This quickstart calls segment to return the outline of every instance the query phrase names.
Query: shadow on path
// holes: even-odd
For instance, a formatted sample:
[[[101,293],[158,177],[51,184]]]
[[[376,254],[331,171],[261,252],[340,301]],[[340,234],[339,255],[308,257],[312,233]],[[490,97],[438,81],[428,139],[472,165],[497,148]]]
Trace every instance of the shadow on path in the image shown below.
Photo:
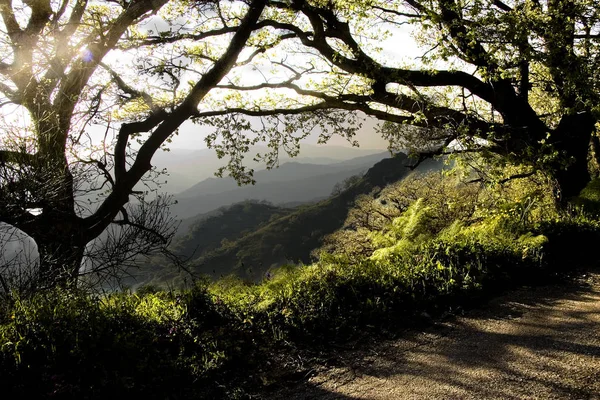
[[[600,399],[600,288],[600,274],[592,273],[582,279],[564,285],[520,289],[495,299],[479,309],[470,311],[467,316],[439,321],[423,332],[407,332],[399,340],[362,344],[359,349],[340,352],[333,356],[337,362],[332,366],[326,367],[306,382],[266,397],[276,399],[473,399]]]

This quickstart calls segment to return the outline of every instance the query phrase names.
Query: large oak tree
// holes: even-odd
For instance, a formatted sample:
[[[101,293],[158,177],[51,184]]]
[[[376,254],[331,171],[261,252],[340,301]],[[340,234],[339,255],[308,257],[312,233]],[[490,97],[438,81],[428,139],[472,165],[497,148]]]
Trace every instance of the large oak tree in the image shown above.
[[[197,113],[199,105],[210,91],[236,66],[244,49],[255,47],[249,41],[254,32],[262,29],[259,22],[267,1],[257,0],[236,3],[211,1],[173,2],[167,5],[167,0],[105,1],[69,0],[39,0],[21,1],[1,0],[0,51],[0,87],[4,125],[0,163],[2,169],[0,192],[0,220],[23,231],[36,242],[39,254],[39,278],[42,285],[66,284],[77,280],[87,245],[113,224],[135,228],[134,235],[160,235],[146,226],[148,212],[132,212],[126,206],[132,195],[140,194],[134,188],[152,171],[151,158],[186,119]],[[106,127],[105,138],[94,144],[89,129],[92,124]],[[81,192],[99,194],[99,201],[86,208],[78,199]],[[162,30],[150,30],[147,21],[162,25]],[[202,45],[202,40],[216,37],[210,46]],[[169,34],[176,31],[179,38],[169,41]],[[176,71],[169,68],[169,62],[180,68]],[[23,116],[13,119],[15,113]]]
[[[448,146],[469,151],[477,148],[499,155],[502,160],[525,164],[533,170],[544,170],[556,179],[558,199],[565,200],[576,194],[589,182],[588,159],[592,147],[592,156],[600,154],[596,127],[600,111],[600,4],[591,0],[409,0],[382,1],[373,0],[357,3],[345,1],[311,2],[291,2],[307,21],[306,25],[287,26],[306,46],[316,50],[340,76],[359,78],[358,83],[336,86],[342,89],[325,96],[322,90],[312,94],[327,103],[360,110],[390,123],[384,133],[404,139],[402,143],[416,142],[422,150],[429,141],[435,152],[444,152]],[[392,35],[405,25],[412,25],[424,49],[418,68],[407,66],[394,59],[384,59],[371,50],[374,40],[365,40],[365,30],[391,28]],[[431,128],[427,130],[401,128],[403,124]],[[403,36],[394,44],[401,49],[407,39]],[[290,85],[300,93],[309,94],[306,89]]]
[[[0,221],[17,227],[34,239],[40,253],[40,280],[50,285],[76,281],[87,245],[113,224],[133,227],[140,234],[152,235],[143,218],[137,221],[128,205],[133,194],[144,200],[135,188],[152,174],[152,157],[189,118],[213,129],[205,141],[221,155],[229,156],[228,172],[243,183],[253,179],[241,160],[251,144],[264,140],[273,152],[257,156],[271,166],[276,165],[279,148],[296,154],[299,140],[317,128],[324,141],[334,132],[351,138],[355,130],[355,110],[387,122],[382,129],[387,136],[432,152],[482,149],[508,160],[546,171],[557,179],[560,197],[574,196],[589,180],[588,155],[598,116],[599,6],[591,0],[514,1],[484,0],[311,0],[178,1],[172,0],[101,1],[71,0],[0,0],[0,87],[4,126],[0,163]],[[406,37],[398,33],[406,23],[416,26],[424,52],[416,67],[383,55],[376,47],[385,36],[390,44],[401,47]],[[80,192],[99,192],[99,200],[85,210],[78,201]],[[91,125],[106,127],[104,138],[95,142],[89,133]],[[24,117],[11,119],[11,112],[20,112]],[[262,123],[248,117],[263,117]]]

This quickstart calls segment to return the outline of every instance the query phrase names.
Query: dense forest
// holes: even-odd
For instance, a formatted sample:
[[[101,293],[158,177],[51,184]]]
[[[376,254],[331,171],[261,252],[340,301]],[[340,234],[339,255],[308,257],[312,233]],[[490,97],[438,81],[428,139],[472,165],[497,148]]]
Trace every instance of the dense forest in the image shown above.
[[[147,399],[260,398],[289,377],[305,377],[303,359],[364,336],[386,337],[477,305],[513,287],[561,281],[598,262],[595,246],[600,238],[600,5],[592,0],[291,0],[150,0],[122,1],[50,0],[0,0],[0,390],[2,396],[69,399],[142,397]],[[347,150],[374,136],[385,139],[388,149]],[[177,141],[188,134],[203,152],[178,152]],[[183,158],[187,156],[185,169],[161,168],[158,160]],[[301,159],[315,143],[329,150]],[[347,147],[327,147],[327,143],[342,138]],[[169,186],[169,174],[183,182]]]

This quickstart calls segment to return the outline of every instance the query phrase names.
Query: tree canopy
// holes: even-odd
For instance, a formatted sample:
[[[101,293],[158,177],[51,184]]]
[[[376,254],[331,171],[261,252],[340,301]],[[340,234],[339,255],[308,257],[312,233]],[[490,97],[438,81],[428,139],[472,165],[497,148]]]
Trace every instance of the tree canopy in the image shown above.
[[[424,154],[478,150],[549,172],[557,181],[563,198],[576,194],[589,181],[588,160],[590,141],[600,151],[597,142],[600,6],[592,0],[511,1],[487,0],[460,1],[456,0],[246,0],[242,1],[188,0],[87,1],[83,0],[0,0],[0,102],[4,119],[0,156],[0,220],[22,230],[36,241],[40,255],[40,279],[49,284],[76,280],[87,245],[111,225],[128,226],[137,235],[159,245],[167,242],[169,232],[160,232],[161,218],[150,218],[148,212],[135,211],[129,203],[131,195],[145,200],[136,187],[153,176],[152,158],[188,119],[212,128],[205,142],[230,160],[226,171],[241,182],[252,182],[252,173],[244,167],[243,157],[253,143],[266,142],[273,152],[256,156],[275,167],[279,150],[297,153],[299,140],[317,129],[323,142],[336,133],[351,139],[359,124],[356,110],[385,121],[381,133],[401,146],[413,146]],[[407,36],[400,33],[405,25],[411,25],[424,50],[421,58],[413,65],[385,56],[380,43],[402,47]],[[90,126],[103,127],[104,137],[95,139]],[[98,194],[98,200],[82,204],[82,194]],[[155,204],[144,209],[163,209]]]
[[[299,83],[303,74],[313,73],[315,62],[306,64],[294,81],[282,83],[299,94],[313,96],[321,101],[306,108],[331,107],[359,110],[386,121],[382,133],[405,147],[411,145],[422,151],[427,148],[439,153],[454,144],[454,150],[481,150],[498,155],[501,159],[528,165],[534,170],[544,170],[556,178],[559,187],[558,196],[568,198],[578,193],[589,180],[588,161],[590,142],[598,150],[598,141],[595,133],[598,116],[600,23],[600,6],[594,1],[566,1],[430,0],[422,1],[405,1],[329,2],[292,2],[305,22],[285,26],[307,47],[315,51],[331,73],[329,79],[312,86]],[[402,38],[395,44],[401,48],[406,37],[397,34],[406,25],[413,26],[416,38],[424,49],[417,65],[409,65],[400,60],[383,57],[376,52],[377,44],[387,35]]]

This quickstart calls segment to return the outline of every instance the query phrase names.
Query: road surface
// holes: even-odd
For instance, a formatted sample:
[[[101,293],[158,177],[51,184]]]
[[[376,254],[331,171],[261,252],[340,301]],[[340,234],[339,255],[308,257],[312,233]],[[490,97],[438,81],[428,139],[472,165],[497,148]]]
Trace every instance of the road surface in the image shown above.
[[[304,399],[543,399],[600,399],[600,272],[586,273],[574,282],[558,286],[519,289],[496,299],[485,306],[464,316],[447,321],[440,321],[424,331],[404,334],[401,339],[376,343],[363,343],[334,355],[335,362],[327,366],[315,366],[309,379],[269,395],[264,398],[285,400]]]

